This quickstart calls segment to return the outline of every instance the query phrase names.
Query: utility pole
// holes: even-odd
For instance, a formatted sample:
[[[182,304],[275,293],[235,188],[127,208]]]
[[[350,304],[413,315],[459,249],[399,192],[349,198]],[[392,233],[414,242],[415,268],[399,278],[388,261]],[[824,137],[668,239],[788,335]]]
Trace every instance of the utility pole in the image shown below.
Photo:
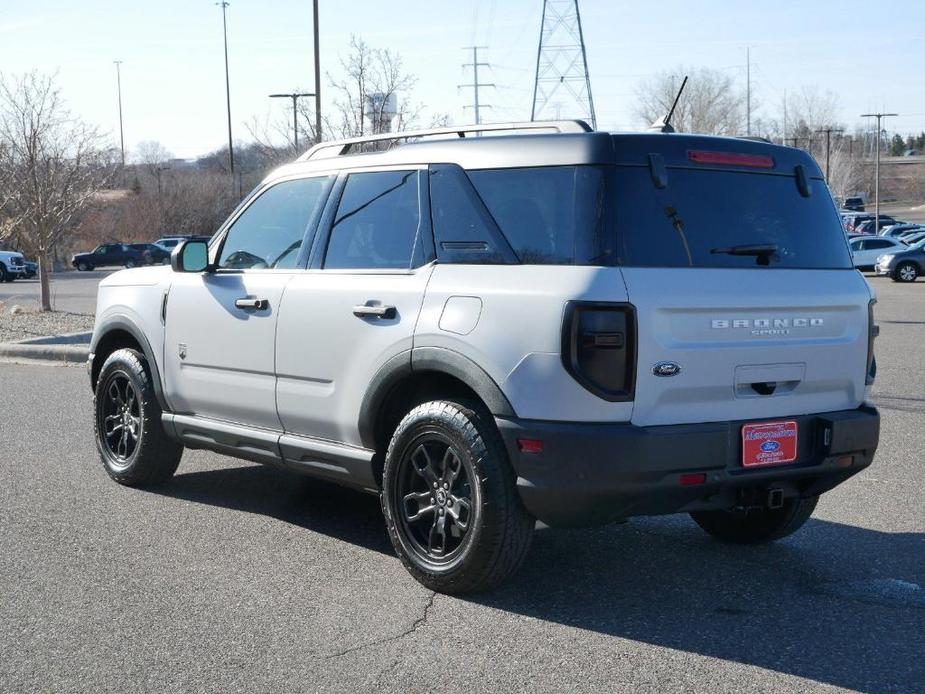
[[[750,47],[746,46],[746,53],[747,60],[746,69],[746,114],[747,120],[746,135],[751,136],[751,92],[750,69]]]
[[[224,53],[226,85],[226,95],[227,117],[229,154],[230,170],[233,179],[234,171],[234,160],[231,117],[230,106],[230,86],[228,56],[227,35],[226,9],[231,3],[223,0],[214,4],[221,7],[223,20]]]
[[[881,123],[883,118],[888,117],[897,117],[898,113],[870,113],[861,115],[860,117],[875,117],[877,120],[876,145],[875,182],[875,220],[874,233],[878,234],[880,230],[879,220],[880,216],[880,168],[881,146]]]
[[[298,149],[298,144],[297,106],[297,102],[300,97],[306,97],[315,96],[315,93],[280,93],[268,95],[271,98],[292,98],[293,114],[294,142],[294,148]]]
[[[479,91],[480,87],[495,87],[494,83],[480,83],[478,73],[479,67],[490,67],[490,64],[485,62],[479,62],[478,57],[478,52],[479,48],[488,50],[486,46],[473,46],[463,48],[463,50],[472,50],[472,63],[463,63],[463,68],[472,67],[473,71],[473,82],[470,84],[464,84],[458,85],[458,88],[467,88],[471,87],[473,90],[473,104],[465,106],[463,108],[473,108],[475,123],[477,125],[481,123],[480,108],[492,108],[490,105],[480,104]]]
[[[845,130],[829,127],[814,131],[818,133],[825,133],[825,177],[826,183],[829,183],[830,171],[830,137],[832,132],[841,133]]]
[[[313,5],[314,56],[315,98],[315,134],[316,142],[321,142],[322,138],[321,94],[320,69],[319,25],[319,0],[314,0]]]
[[[115,60],[114,63],[116,67],[117,77],[118,106],[119,114],[120,145],[121,149],[121,164],[124,169],[125,166],[125,150],[124,141],[123,120],[122,105],[121,82],[120,68],[122,61],[120,60]]]

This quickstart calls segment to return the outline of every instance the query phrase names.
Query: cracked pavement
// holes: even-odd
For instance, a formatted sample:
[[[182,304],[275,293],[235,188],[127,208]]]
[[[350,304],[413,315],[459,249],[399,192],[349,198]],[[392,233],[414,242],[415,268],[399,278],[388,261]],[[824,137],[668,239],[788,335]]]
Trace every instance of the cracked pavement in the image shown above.
[[[925,454],[925,281],[907,287],[872,279],[880,297],[879,377],[874,393],[884,415],[881,448],[872,467],[822,499],[814,517],[799,534],[769,547],[728,547],[710,540],[686,517],[645,518],[593,530],[539,530],[526,564],[514,580],[489,594],[460,597],[435,595],[414,582],[392,553],[376,498],[205,452],[187,451],[176,477],[159,490],[122,489],[104,474],[93,446],[89,388],[83,368],[0,364],[0,554],[0,692],[338,692],[615,691],[925,691]]]

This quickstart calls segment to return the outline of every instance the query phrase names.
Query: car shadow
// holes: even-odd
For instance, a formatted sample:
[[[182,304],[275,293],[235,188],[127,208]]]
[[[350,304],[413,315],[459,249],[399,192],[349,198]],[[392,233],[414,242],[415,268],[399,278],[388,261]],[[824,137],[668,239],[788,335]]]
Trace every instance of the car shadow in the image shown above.
[[[889,533],[813,518],[796,535],[775,544],[755,547],[725,545],[709,538],[686,516],[634,519],[626,524],[579,530],[537,529],[530,555],[520,572],[499,588],[462,599],[512,613],[614,637],[611,647],[615,657],[632,650],[623,639],[767,669],[827,684],[864,691],[925,691],[925,589],[925,533]],[[392,553],[376,497],[278,470],[249,466],[180,474],[155,491],[171,497],[264,515],[386,554]]]

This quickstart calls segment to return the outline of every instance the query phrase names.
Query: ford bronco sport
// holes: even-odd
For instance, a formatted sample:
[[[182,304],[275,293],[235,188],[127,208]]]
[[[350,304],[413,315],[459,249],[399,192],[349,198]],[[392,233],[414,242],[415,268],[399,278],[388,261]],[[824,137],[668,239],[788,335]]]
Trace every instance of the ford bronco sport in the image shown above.
[[[853,265],[835,206],[816,163],[803,151],[751,140],[662,133],[618,134],[591,131],[580,121],[444,129],[321,144],[266,177],[208,242],[187,239],[174,250],[170,266],[121,271],[101,281],[89,366],[95,397],[96,441],[105,469],[120,484],[164,483],[178,467],[183,448],[203,448],[377,493],[394,549],[416,580],[437,591],[456,592],[488,588],[509,576],[524,560],[537,519],[550,526],[596,525],[633,516],[685,512],[718,540],[751,544],[783,538],[805,524],[821,495],[871,464],[878,441],[879,415],[864,399],[874,375],[872,293]]]

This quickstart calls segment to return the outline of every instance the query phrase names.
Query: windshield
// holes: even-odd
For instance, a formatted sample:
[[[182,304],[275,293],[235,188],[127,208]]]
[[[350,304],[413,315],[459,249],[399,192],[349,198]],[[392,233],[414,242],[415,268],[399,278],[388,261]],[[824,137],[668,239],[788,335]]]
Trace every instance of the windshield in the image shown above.
[[[823,182],[811,179],[812,193],[808,198],[801,195],[795,177],[790,175],[668,167],[666,187],[657,189],[647,167],[626,166],[616,168],[616,206],[618,262],[628,266],[668,267],[750,267],[834,269],[852,268],[852,264],[839,218]]]

